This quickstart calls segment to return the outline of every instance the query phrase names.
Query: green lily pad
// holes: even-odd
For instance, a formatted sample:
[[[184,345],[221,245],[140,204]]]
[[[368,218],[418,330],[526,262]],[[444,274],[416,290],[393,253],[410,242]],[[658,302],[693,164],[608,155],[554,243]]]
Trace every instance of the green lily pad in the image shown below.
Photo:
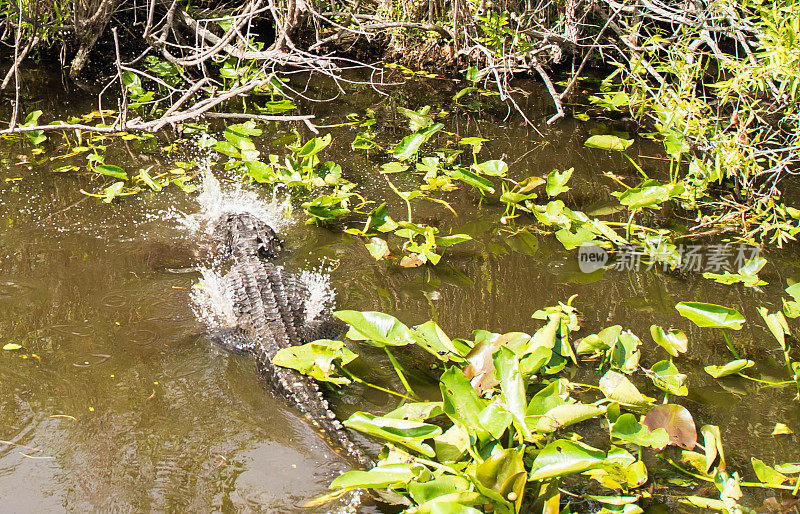
[[[720,366],[714,365],[705,366],[704,369],[708,374],[715,378],[720,378],[738,373],[743,370],[753,366],[755,364],[753,361],[745,359],[737,359]]]
[[[681,302],[676,305],[676,308],[681,315],[691,320],[699,327],[722,328],[728,328],[734,330],[740,330],[746,319],[737,311],[720,305],[698,302]]]

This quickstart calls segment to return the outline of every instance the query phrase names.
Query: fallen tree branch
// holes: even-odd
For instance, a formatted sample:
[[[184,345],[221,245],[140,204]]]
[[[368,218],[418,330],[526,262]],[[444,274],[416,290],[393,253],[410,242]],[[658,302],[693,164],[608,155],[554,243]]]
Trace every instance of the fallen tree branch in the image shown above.
[[[564,117],[564,112],[560,97],[546,71],[538,61],[539,60],[534,60],[533,65],[536,70],[544,82],[556,108],[556,114],[549,118],[546,122],[549,125]]]

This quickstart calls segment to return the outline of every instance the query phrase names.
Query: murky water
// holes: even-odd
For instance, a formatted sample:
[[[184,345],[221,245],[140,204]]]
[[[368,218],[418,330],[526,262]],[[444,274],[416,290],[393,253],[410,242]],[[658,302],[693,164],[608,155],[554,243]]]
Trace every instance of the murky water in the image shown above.
[[[0,496],[4,512],[56,510],[303,511],[301,504],[325,492],[328,481],[350,465],[327,447],[292,411],[263,388],[250,358],[222,352],[213,347],[191,308],[190,295],[204,251],[197,232],[187,229],[184,215],[201,211],[197,197],[172,188],[106,203],[82,196],[79,189],[97,190],[100,184],[82,175],[52,173],[63,162],[22,162],[26,147],[6,140],[0,172],[0,344],[19,343],[23,350],[0,352]],[[551,236],[540,234],[538,250],[513,243],[499,221],[503,209],[465,188],[445,196],[459,216],[434,203],[417,203],[413,218],[448,231],[469,233],[475,240],[449,249],[439,266],[405,269],[372,260],[360,239],[332,230],[303,225],[301,209],[279,224],[288,245],[281,262],[291,270],[327,269],[341,309],[379,310],[393,314],[410,326],[433,318],[453,337],[468,337],[472,329],[533,331],[539,326],[530,313],[576,294],[586,333],[617,323],[631,329],[644,340],[642,364],[647,367],[666,355],[647,336],[650,323],[680,327],[690,336],[690,351],[678,364],[689,376],[690,397],[682,400],[700,424],[720,425],[730,469],[748,470],[751,454],[770,464],[800,459],[796,434],[777,441],[769,435],[778,420],[800,433],[800,410],[791,389],[760,389],[757,384],[736,378],[715,381],[701,371],[704,365],[729,361],[725,343],[715,331],[700,330],[676,315],[674,304],[682,300],[707,301],[740,309],[750,322],[733,336],[762,374],[782,379],[784,370],[779,352],[755,310],[761,304],[777,310],[787,279],[800,280],[796,250],[767,254],[769,263],[760,276],[770,283],[759,291],[715,284],[693,273],[630,272],[580,273],[575,252],[568,252]],[[583,142],[599,122],[565,121],[539,135],[499,107],[469,113],[448,105],[447,131],[490,139],[481,156],[506,159],[517,178],[576,167],[566,204],[588,212],[617,203],[609,194],[619,187],[601,174],[609,170],[634,184],[636,174],[621,156],[583,148]],[[442,79],[395,88],[386,98],[365,87],[330,103],[305,105],[303,111],[317,113],[319,125],[342,123],[349,112],[446,102],[452,86]],[[380,163],[348,148],[356,129],[333,128],[334,143],[323,157],[341,164],[348,178],[363,185],[370,198],[387,200],[398,218],[405,208],[375,170]],[[382,414],[396,406],[396,399],[363,387],[348,386],[328,395],[341,419],[358,409]],[[383,353],[363,348],[353,370],[384,386],[400,388]],[[110,150],[107,161],[133,169],[163,164],[159,150],[127,145]],[[436,397],[429,360],[417,350],[398,351],[416,388]],[[29,91],[29,108],[62,109],[77,114],[93,108],[91,101],[64,104],[72,95],[55,97]],[[549,105],[534,82],[520,85],[533,92],[527,103],[534,119],[544,119]],[[655,147],[641,146],[631,149],[650,170],[659,163]],[[283,197],[254,186],[254,203],[263,207]],[[398,122],[396,130],[384,128],[379,143],[394,143],[405,132]],[[269,126],[263,145],[287,132],[287,126]],[[589,382],[596,373],[590,364],[582,367],[576,380]],[[647,394],[657,395],[650,381],[638,376],[635,383]],[[380,445],[354,433],[357,442],[374,453]],[[227,189],[235,186],[216,165],[213,169]],[[403,177],[391,176],[402,190]]]

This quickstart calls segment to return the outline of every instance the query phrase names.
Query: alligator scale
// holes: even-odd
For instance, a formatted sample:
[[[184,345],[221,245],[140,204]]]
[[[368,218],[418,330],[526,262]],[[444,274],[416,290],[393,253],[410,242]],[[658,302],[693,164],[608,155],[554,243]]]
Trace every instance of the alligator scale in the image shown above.
[[[370,459],[351,441],[345,429],[335,416],[314,380],[293,370],[274,365],[272,361],[279,349],[301,344],[325,337],[330,337],[340,328],[333,315],[333,299],[313,319],[309,319],[306,304],[309,297],[308,285],[298,276],[287,272],[271,261],[282,251],[282,243],[271,227],[249,213],[230,213],[221,215],[214,228],[213,239],[222,263],[228,272],[220,278],[224,295],[231,299],[235,325],[215,333],[213,339],[228,350],[254,354],[258,369],[274,393],[296,409],[326,440],[333,448],[356,462],[359,466],[367,468],[372,466]]]

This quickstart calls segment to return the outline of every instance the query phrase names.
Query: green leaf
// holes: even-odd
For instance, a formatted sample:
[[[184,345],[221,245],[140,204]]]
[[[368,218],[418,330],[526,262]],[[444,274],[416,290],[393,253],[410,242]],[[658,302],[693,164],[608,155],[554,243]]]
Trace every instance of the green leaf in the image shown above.
[[[494,354],[493,359],[496,375],[499,380],[505,407],[512,416],[517,427],[526,439],[530,439],[530,432],[525,422],[526,400],[526,388],[521,375],[518,357],[512,350],[504,346]]]
[[[140,169],[140,177],[145,184],[152,190],[158,192],[162,190],[162,185],[158,182],[152,179],[149,174],[147,170],[143,169]]]
[[[511,497],[521,500],[527,479],[527,474],[523,459],[523,452],[515,449],[501,449],[496,451],[476,467],[475,477],[483,490],[490,490],[505,501]]]
[[[20,345],[16,343],[6,343],[2,348],[3,350],[10,351],[17,350],[23,348],[22,345]]]
[[[380,232],[390,232],[396,230],[398,226],[396,222],[388,215],[388,208],[386,203],[382,203],[369,213],[363,232],[365,234],[369,234],[371,231],[376,230]]]
[[[347,349],[341,341],[328,340],[324,339],[298,346],[293,346],[279,349],[273,359],[275,365],[296,370],[317,380],[331,382],[337,384],[346,384],[351,382],[346,378],[332,376],[335,371],[334,360],[340,360],[341,365],[345,365],[357,358],[357,354]]]
[[[661,449],[667,446],[669,442],[669,436],[664,428],[657,428],[651,432],[648,427],[638,422],[633,414],[625,413],[620,416],[612,426],[610,434],[613,437],[635,445],[650,447],[656,449]]]
[[[704,367],[704,370],[710,375],[715,378],[720,378],[735,374],[754,365],[753,361],[745,359],[737,359],[721,366],[711,365]]]
[[[119,181],[107,187],[103,191],[103,203],[112,203],[113,199],[122,194],[125,185],[124,182]]]
[[[423,129],[433,124],[433,118],[426,112],[430,110],[429,107],[420,110],[426,114],[398,106],[397,111],[401,114],[409,119],[409,126],[412,131],[416,131],[420,129]]]
[[[721,512],[727,512],[724,501],[691,495],[678,499],[679,503],[693,507]]]
[[[785,288],[785,292],[791,296],[796,302],[800,302],[800,282],[799,282]]]
[[[372,257],[376,260],[381,260],[388,256],[390,252],[386,240],[376,237],[372,237],[368,243],[364,243],[369,252]]]
[[[410,420],[376,416],[359,411],[343,422],[345,426],[382,439],[400,444],[427,457],[434,457],[435,453],[432,447],[422,441],[438,436],[442,433],[442,429],[436,425]]]
[[[490,160],[473,166],[480,173],[491,176],[501,177],[505,176],[508,171],[508,166],[503,160]]]
[[[493,194],[495,191],[493,183],[489,180],[475,174],[464,168],[458,167],[447,171],[448,175],[453,178],[461,181],[483,192],[487,192]]]
[[[615,371],[609,371],[599,380],[599,386],[604,395],[611,400],[626,406],[635,407],[644,407],[652,404],[653,399],[644,395],[623,375]]]
[[[575,168],[571,168],[562,172],[554,170],[547,176],[546,183],[546,191],[548,196],[552,198],[571,189],[565,185],[571,177]]]
[[[475,83],[479,81],[488,73],[489,73],[489,69],[484,70],[480,70],[475,66],[470,66],[466,73],[466,79],[470,82]]]
[[[685,353],[688,349],[688,339],[683,331],[676,329],[671,329],[666,333],[661,326],[655,325],[651,325],[650,330],[651,335],[654,341],[665,349],[668,353],[674,357],[678,357],[681,353]]]
[[[610,360],[612,367],[621,371],[627,374],[633,373],[638,367],[640,356],[640,352],[638,348],[641,342],[638,337],[628,330],[621,332],[611,351]]]
[[[401,419],[410,419],[420,421],[443,414],[442,406],[442,402],[411,402],[406,403],[386,414],[383,417]]]
[[[390,161],[392,162],[385,163],[381,165],[380,172],[386,174],[396,173],[400,173],[408,170],[409,166],[405,164],[401,163],[397,161]]]
[[[785,423],[779,422],[776,423],[771,435],[775,436],[776,435],[790,435],[794,433]]]
[[[603,451],[581,443],[562,439],[552,442],[539,452],[532,465],[529,481],[546,480],[557,477],[579,473],[600,465],[607,456]]]
[[[520,253],[529,255],[533,255],[538,251],[539,247],[538,238],[529,232],[527,228],[519,231],[509,236],[506,240],[506,242],[511,249]]]
[[[574,232],[566,229],[560,229],[555,233],[556,237],[562,244],[567,251],[587,244],[591,244],[594,240],[594,234],[587,230],[581,227],[577,227]]]
[[[567,405],[569,396],[568,387],[569,382],[562,378],[552,382],[533,396],[526,410],[526,416],[541,416],[558,406]]]
[[[585,141],[584,146],[591,148],[601,149],[611,151],[625,151],[633,143],[633,139],[623,139],[617,136],[611,135],[594,135]]]
[[[684,383],[687,375],[680,373],[675,365],[670,360],[662,360],[653,365],[651,369],[646,371],[646,373],[656,386],[664,391],[679,396],[688,396],[688,390]]]
[[[387,464],[376,467],[368,471],[355,470],[346,472],[332,481],[328,488],[334,489],[338,488],[345,489],[372,488],[380,489],[384,488],[401,486],[407,484],[420,475],[424,468],[420,465],[416,464],[399,463],[397,464]]]
[[[735,310],[729,308],[714,304],[698,302],[681,302],[676,305],[676,308],[681,315],[691,320],[699,327],[724,328],[728,328],[739,331],[746,320],[740,313]]]
[[[758,311],[766,323],[768,328],[779,343],[784,352],[786,349],[785,336],[790,334],[790,332],[787,321],[781,312],[771,313],[771,315],[765,307],[759,307]]]
[[[393,157],[402,161],[407,160],[414,156],[417,152],[422,144],[428,141],[432,135],[442,129],[445,126],[439,122],[428,127],[419,130],[403,138],[393,150]]]
[[[419,505],[443,496],[452,494],[457,491],[460,492],[468,492],[471,488],[471,482],[464,477],[452,475],[443,475],[427,482],[411,482],[408,487],[409,493],[415,502]]]
[[[639,187],[629,189],[619,195],[619,200],[621,204],[627,206],[630,210],[645,208],[657,208],[658,205],[668,200],[672,195],[673,189],[676,187],[672,185],[661,185],[657,180],[647,180]]]
[[[110,177],[122,180],[128,180],[128,176],[123,168],[113,165],[101,164],[94,167],[94,171]]]
[[[726,466],[724,452],[719,427],[712,425],[702,425],[701,432],[703,436],[703,443],[705,450],[705,467],[703,471],[707,474],[710,473],[715,461],[719,458],[719,463],[718,468],[724,470]]]
[[[414,327],[412,332],[412,336],[417,345],[423,348],[444,362],[453,361],[462,361],[464,356],[455,346],[452,341],[436,323],[432,320]]]
[[[769,486],[777,486],[782,484],[790,478],[784,475],[773,468],[767,465],[762,461],[753,457],[751,459],[751,463],[758,478],[761,482]]]
[[[534,427],[537,432],[554,432],[558,429],[590,419],[601,415],[605,413],[604,409],[593,405],[576,402],[558,405],[548,410],[541,416],[536,417],[532,416],[528,416],[526,420],[531,427]]]
[[[241,154],[238,147],[228,141],[218,141],[210,148],[213,150],[229,157],[237,159],[241,158]]]
[[[336,312],[335,316],[351,326],[346,336],[353,341],[362,340],[371,341],[380,346],[384,345],[391,346],[403,346],[414,342],[413,337],[409,328],[391,315],[378,312],[366,311],[362,312],[345,310]]]
[[[465,137],[459,140],[459,145],[468,145],[472,146],[472,152],[475,154],[480,153],[484,143],[489,141],[489,139],[478,137]]]
[[[480,422],[479,417],[485,406],[486,402],[479,398],[469,381],[462,371],[454,366],[444,372],[440,378],[440,388],[442,395],[444,412],[455,422],[459,423],[473,432],[477,431],[485,434],[485,430]]]
[[[332,137],[330,133],[322,137],[315,137],[303,145],[297,152],[297,156],[301,158],[306,158],[315,155],[324,149],[331,143]]]
[[[446,248],[454,245],[460,243],[472,240],[472,237],[466,234],[451,234],[451,235],[439,237],[440,236],[435,236],[435,242],[437,247]]]

